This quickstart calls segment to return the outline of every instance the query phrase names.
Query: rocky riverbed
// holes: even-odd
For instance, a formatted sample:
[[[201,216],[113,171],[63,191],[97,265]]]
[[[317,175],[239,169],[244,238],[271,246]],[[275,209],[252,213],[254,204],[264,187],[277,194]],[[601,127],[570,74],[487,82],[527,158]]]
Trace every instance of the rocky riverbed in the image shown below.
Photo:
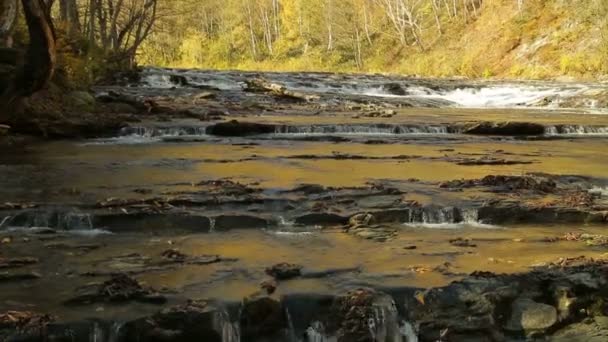
[[[476,82],[460,80],[425,80],[376,75],[253,73],[146,69],[137,78],[118,79],[120,85],[97,87],[94,94],[70,94],[81,101],[85,114],[44,119],[25,118],[3,132],[43,134],[56,140],[32,140],[10,134],[2,145],[0,195],[0,340],[149,341],[463,341],[604,341],[608,337],[606,287],[608,200],[608,117],[604,114],[606,86],[587,84]]]

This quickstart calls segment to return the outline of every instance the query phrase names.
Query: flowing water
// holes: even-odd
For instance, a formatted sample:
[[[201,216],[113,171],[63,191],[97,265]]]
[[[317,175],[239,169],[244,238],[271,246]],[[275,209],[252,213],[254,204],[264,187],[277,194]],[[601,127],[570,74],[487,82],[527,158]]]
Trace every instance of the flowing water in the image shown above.
[[[583,176],[590,181],[589,190],[603,204],[608,196],[608,117],[590,101],[580,108],[564,109],[559,105],[602,88],[590,84],[498,83],[469,83],[412,80],[394,77],[317,74],[268,74],[264,77],[295,90],[323,95],[320,102],[303,106],[269,105],[267,96],[242,92],[242,82],[253,75],[245,73],[148,69],[141,83],[116,90],[140,96],[173,96],[188,99],[201,86],[218,87],[220,105],[254,100],[267,106],[255,114],[232,111],[228,119],[277,125],[275,133],[238,137],[223,137],[207,134],[207,127],[214,123],[182,118],[166,122],[145,120],[98,139],[47,142],[15,147],[0,156],[0,202],[32,204],[34,208],[0,210],[0,237],[10,237],[10,242],[0,245],[2,256],[35,256],[41,263],[27,267],[43,276],[36,280],[0,283],[0,310],[27,309],[53,313],[68,321],[89,317],[119,322],[154,312],[158,307],[143,304],[66,307],[61,303],[73,296],[76,289],[100,278],[81,276],[89,272],[119,272],[139,269],[166,249],[175,248],[189,255],[219,255],[225,262],[137,272],[136,277],[151,287],[170,289],[174,304],[189,298],[209,298],[235,303],[259,290],[265,268],[282,261],[304,265],[303,277],[279,284],[278,295],[334,294],[358,287],[371,287],[391,293],[397,289],[441,286],[477,270],[508,273],[526,271],[533,265],[568,256],[602,256],[606,249],[550,239],[571,232],[603,233],[605,222],[586,223],[532,220],[496,224],[479,219],[478,208],[498,195],[480,189],[444,190],[438,184],[451,180],[483,178],[488,175],[522,175],[534,173]],[[322,200],[328,212],[347,217],[353,213],[393,208],[395,201],[430,206],[415,218],[386,225],[392,237],[380,241],[346,233],[337,225],[298,222],[299,216],[320,211],[312,205]],[[152,198],[183,200],[143,223],[104,221],[99,203],[115,199],[144,200]],[[463,134],[461,124],[481,121],[522,121],[543,124],[546,134],[534,137],[478,136]],[[243,202],[241,195],[201,189],[201,181],[232,180],[255,190],[255,197]],[[400,193],[369,196],[355,193],[370,184],[388,184],[399,189]],[[391,110],[389,117],[362,115],[353,99]],[[210,219],[198,226],[169,215],[182,209]],[[305,183],[323,187],[324,193],[308,193],[294,197],[290,191]],[[174,88],[171,75],[185,75],[191,86]],[[309,326],[297,326],[299,332],[310,330],[308,341],[326,341]],[[471,239],[476,246],[462,248],[449,241],[459,238]],[[142,208],[135,206],[109,208],[118,215]],[[388,91],[387,83],[401,85],[401,96]],[[47,226],[57,230],[58,234],[40,235]],[[401,328],[413,341],[411,324]],[[104,329],[95,340],[111,340]],[[479,163],[478,160],[499,159],[506,163]],[[267,225],[248,219],[262,216]],[[422,106],[408,107],[415,99]],[[204,196],[216,196],[212,203]]]

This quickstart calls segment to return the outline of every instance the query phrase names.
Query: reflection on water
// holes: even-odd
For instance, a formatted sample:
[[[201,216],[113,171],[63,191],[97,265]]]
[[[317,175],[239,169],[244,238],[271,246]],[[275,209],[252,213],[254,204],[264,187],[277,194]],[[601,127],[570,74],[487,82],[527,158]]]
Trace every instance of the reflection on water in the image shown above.
[[[385,144],[265,141],[253,146],[244,146],[227,143],[160,143],[141,145],[108,145],[84,146],[77,143],[54,143],[33,147],[26,156],[19,156],[17,162],[4,157],[3,176],[0,182],[5,198],[14,201],[22,199],[51,201],[57,198],[100,198],[133,195],[132,190],[142,187],[154,187],[167,190],[209,179],[229,178],[270,188],[287,188],[303,183],[321,184],[328,186],[356,186],[378,179],[407,180],[412,178],[433,182],[464,178],[477,178],[492,174],[518,175],[533,172],[583,175],[601,178],[607,177],[605,171],[608,166],[608,154],[604,139],[547,140],[531,141],[507,140],[503,141],[482,139],[459,141],[437,141],[434,145],[414,142]],[[469,166],[456,164],[453,159],[490,157],[531,162],[523,165],[487,165]],[[336,155],[347,157],[331,159]]]
[[[280,283],[279,294],[300,293],[339,293],[345,289],[362,286],[385,288],[408,286],[423,287],[444,285],[476,270],[508,273],[528,270],[530,266],[566,256],[586,255],[599,258],[606,250],[590,248],[581,243],[564,241],[550,242],[547,238],[561,236],[570,231],[601,233],[604,227],[526,226],[487,230],[482,228],[464,226],[457,229],[449,229],[399,226],[397,238],[383,243],[373,242],[357,238],[337,230],[314,231],[307,235],[278,234],[272,231],[243,230],[211,234],[173,236],[169,234],[155,237],[132,234],[101,236],[94,239],[74,236],[58,239],[54,244],[80,245],[93,243],[103,246],[83,255],[75,249],[43,247],[52,245],[47,242],[33,240],[27,243],[18,241],[4,248],[9,252],[19,251],[19,255],[40,256],[42,264],[31,267],[43,275],[42,279],[17,287],[6,284],[0,285],[3,297],[11,302],[0,302],[0,310],[12,308],[14,303],[33,304],[40,310],[60,311],[66,319],[79,318],[77,309],[61,307],[60,303],[74,295],[75,289],[95,279],[77,275],[85,272],[127,270],[134,265],[113,258],[137,253],[145,258],[157,258],[165,249],[174,248],[191,255],[217,255],[233,261],[201,266],[189,265],[167,270],[142,274],[137,278],[154,287],[175,289],[177,298],[215,298],[238,301],[259,289],[258,284],[265,279],[264,268],[279,262],[297,263],[305,266],[303,278]],[[122,307],[104,306],[97,316],[112,318],[116,315],[129,315]],[[452,245],[449,241],[457,238],[469,239],[476,247],[460,247]],[[142,306],[143,311],[155,309]]]

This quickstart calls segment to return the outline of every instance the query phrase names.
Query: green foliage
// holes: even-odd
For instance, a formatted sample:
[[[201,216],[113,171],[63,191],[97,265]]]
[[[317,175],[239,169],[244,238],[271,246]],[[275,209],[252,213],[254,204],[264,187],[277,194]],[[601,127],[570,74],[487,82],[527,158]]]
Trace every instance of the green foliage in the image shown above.
[[[57,47],[57,64],[55,73],[54,82],[62,88],[71,89],[83,89],[88,87],[99,81],[109,77],[117,72],[129,69],[128,60],[112,53],[91,45],[88,40],[83,37],[79,34],[68,34],[64,27],[60,23],[56,25]]]

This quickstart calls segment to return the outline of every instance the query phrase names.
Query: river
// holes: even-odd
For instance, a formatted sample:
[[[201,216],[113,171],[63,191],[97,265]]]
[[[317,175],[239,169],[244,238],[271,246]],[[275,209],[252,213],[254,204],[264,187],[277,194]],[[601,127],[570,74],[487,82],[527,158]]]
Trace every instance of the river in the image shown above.
[[[601,257],[607,249],[561,239],[568,233],[603,234],[608,206],[608,116],[595,97],[605,86],[590,84],[409,79],[398,76],[222,72],[149,68],[136,84],[95,88],[99,97],[114,92],[180,106],[198,114],[217,113],[218,119],[142,117],[122,129],[105,136],[83,140],[50,141],[15,147],[1,156],[0,209],[0,252],[5,257],[32,256],[40,261],[9,274],[37,274],[32,280],[0,281],[0,311],[23,309],[52,313],[68,323],[91,317],[107,322],[122,322],[156,312],[157,305],[137,303],[124,304],[63,305],[83,288],[114,273],[129,273],[151,288],[161,289],[172,305],[194,297],[234,304],[260,290],[266,268],[282,261],[302,265],[302,276],[280,283],[273,297],[292,298],[303,295],[334,295],[365,286],[391,294],[444,286],[475,271],[518,273],[562,257]],[[287,101],[276,96],[243,91],[245,80],[259,76],[316,98],[306,103]],[[482,122],[524,122],[542,128],[535,134],[473,134],[469,128]],[[262,134],[213,134],[209,127],[230,120],[266,125],[273,131]],[[213,262],[165,265],[160,255],[171,248],[189,255],[210,257]],[[311,323],[300,320],[290,325],[293,336],[302,336]],[[300,307],[292,303],[289,312],[297,317]],[[110,334],[97,332],[102,340],[111,341]]]

